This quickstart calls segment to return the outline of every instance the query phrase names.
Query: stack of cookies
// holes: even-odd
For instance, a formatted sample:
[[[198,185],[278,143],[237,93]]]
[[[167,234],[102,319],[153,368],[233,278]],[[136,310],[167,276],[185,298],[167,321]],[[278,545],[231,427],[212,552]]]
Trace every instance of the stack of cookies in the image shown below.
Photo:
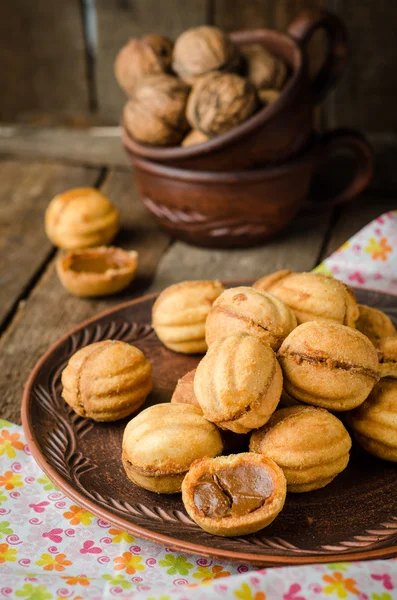
[[[283,508],[287,492],[307,492],[327,486],[347,465],[352,441],[344,423],[351,428],[358,443],[369,452],[383,459],[397,461],[397,335],[393,324],[387,315],[377,309],[357,304],[353,291],[340,281],[321,274],[281,271],[257,280],[252,287],[242,286],[226,289],[217,281],[187,281],[171,286],[162,292],[153,306],[152,321],[157,336],[165,346],[174,351],[188,354],[205,353],[197,367],[179,380],[170,402],[148,407],[128,423],[123,438],[122,460],[127,475],[132,482],[158,494],[181,492],[186,511],[200,527],[213,534],[231,536],[252,533],[270,524]],[[64,398],[79,414],[99,420],[114,420],[136,411],[144,402],[151,389],[151,371],[149,363],[140,350],[121,342],[106,341],[84,348],[73,356],[63,374]]]

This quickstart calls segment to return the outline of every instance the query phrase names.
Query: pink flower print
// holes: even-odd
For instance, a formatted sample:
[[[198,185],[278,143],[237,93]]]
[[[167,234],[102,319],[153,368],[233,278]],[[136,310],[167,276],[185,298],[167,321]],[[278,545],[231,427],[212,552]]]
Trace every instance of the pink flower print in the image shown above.
[[[376,221],[377,222],[380,224],[384,224],[385,222],[382,216],[381,216],[377,218]]]
[[[296,583],[295,583],[290,586],[289,591],[285,594],[283,595],[283,599],[286,600],[304,600],[306,599],[302,596],[297,596],[296,594],[302,590],[300,589],[302,589],[300,585]]]
[[[365,280],[361,273],[358,271],[356,271],[349,275],[348,279],[353,282],[357,282],[357,283],[362,285],[365,284]]]
[[[374,273],[373,278],[375,280],[379,280],[383,279],[383,277],[381,273],[377,272],[378,273]]]
[[[94,541],[90,540],[88,540],[84,542],[82,549],[80,549],[80,553],[85,554],[89,553],[96,554],[100,554],[102,551],[102,549],[94,545]]]
[[[382,234],[382,230],[379,228],[375,228],[374,231],[375,234],[379,236],[383,235]]]
[[[373,573],[370,577],[376,581],[380,581],[383,583],[383,587],[388,590],[390,590],[394,589],[390,576],[387,574],[382,574],[378,575]]]
[[[45,501],[42,501],[42,502],[34,504],[29,504],[29,507],[33,509],[36,513],[41,513],[45,511],[45,506],[49,505],[49,502]]]
[[[361,250],[361,245],[359,244],[354,244],[352,247],[352,251],[356,254],[358,254]]]
[[[62,542],[62,536],[58,534],[63,533],[63,529],[57,528],[55,528],[51,530],[42,534],[42,537],[50,539],[53,543],[58,543]]]

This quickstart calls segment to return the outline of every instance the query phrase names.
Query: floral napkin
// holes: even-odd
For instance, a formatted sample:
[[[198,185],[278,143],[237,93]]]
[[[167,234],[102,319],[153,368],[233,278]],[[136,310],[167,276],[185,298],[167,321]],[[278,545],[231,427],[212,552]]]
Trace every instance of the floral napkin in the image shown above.
[[[237,599],[242,600],[316,600],[320,598],[370,600],[392,600],[397,598],[397,564],[395,560],[315,565],[254,570],[250,565],[234,564],[183,554],[131,536],[74,504],[42,472],[32,458],[21,427],[0,420],[0,598],[31,600],[102,600],[106,599],[165,600]],[[384,214],[359,232],[319,266],[315,270],[335,275],[340,279],[355,286],[397,294],[397,211]]]

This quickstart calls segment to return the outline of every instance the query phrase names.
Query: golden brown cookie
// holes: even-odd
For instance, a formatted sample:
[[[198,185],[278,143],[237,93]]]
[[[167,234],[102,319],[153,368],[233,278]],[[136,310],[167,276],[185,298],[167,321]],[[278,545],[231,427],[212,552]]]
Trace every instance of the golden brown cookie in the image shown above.
[[[139,486],[158,493],[175,493],[180,491],[183,479],[194,460],[205,457],[213,457],[222,453],[223,446],[220,434],[216,426],[209,422],[203,417],[200,409],[193,406],[167,403],[151,406],[143,411],[129,422],[124,432],[122,447],[122,460],[124,468],[129,479]]]
[[[205,339],[205,323],[207,316],[214,301],[224,290],[222,284],[218,281],[207,280],[209,281],[185,281],[172,285],[164,290],[159,296],[153,306],[152,313],[153,326],[158,337],[169,349],[186,354],[203,353],[208,349]]]
[[[70,359],[62,373],[63,397],[76,413],[81,416],[90,418],[96,421],[114,421],[128,416],[141,407],[152,388],[151,365],[142,352],[137,348],[129,344],[119,341],[108,340],[91,344],[77,351]]]
[[[239,433],[245,433],[266,423],[278,404],[282,388],[282,374],[274,352],[270,347],[255,336],[244,333],[237,333],[213,343],[197,368],[194,380],[194,392],[206,418],[222,428]]]
[[[380,373],[381,377],[392,377],[397,378],[397,335],[383,338],[378,342],[377,347],[378,355],[380,366]]]
[[[269,344],[276,351],[287,335],[298,325],[294,314],[285,304],[273,295],[245,286],[226,289],[215,301],[208,315],[206,323],[206,340],[209,347],[216,340],[231,334],[243,331],[256,336],[263,341]]]
[[[287,481],[287,490],[291,492],[305,492],[322,488],[333,480],[348,464],[351,445],[350,436],[340,420],[324,409],[307,406],[297,406],[277,410],[272,416],[266,425],[252,433],[250,443],[250,451],[259,453],[274,460],[282,469]]]
[[[381,338],[396,335],[396,330],[390,318],[381,310],[365,305],[359,304],[359,318],[356,324],[356,328],[369,338],[376,346]]]
[[[379,365],[376,350],[368,338],[356,330],[346,326],[322,321],[311,321],[299,325],[286,339],[278,351],[278,358],[283,371],[284,387],[288,394],[303,402],[336,411],[345,411],[356,407],[364,401],[379,378]]]
[[[252,285],[257,289],[264,290],[275,295],[294,311],[299,323],[314,320],[324,320],[354,327],[359,315],[358,307],[353,290],[348,286],[338,280],[319,273],[296,273],[284,270],[261,278]]]
[[[200,408],[198,401],[194,393],[194,380],[196,369],[193,369],[187,373],[181,378],[178,381],[174,391],[171,399],[171,403],[176,404],[188,404],[196,406]]]
[[[253,533],[269,525],[277,516],[284,506],[286,494],[286,482],[283,472],[274,461],[259,454],[244,453],[217,458],[205,458],[194,462],[184,480],[182,486],[182,500],[189,515],[201,528],[210,533],[222,536],[237,536]]]
[[[382,459],[394,462],[397,462],[397,381],[392,378],[382,378],[380,382],[374,387],[371,393],[364,403],[349,414],[349,423],[353,430],[355,439],[366,451]]]

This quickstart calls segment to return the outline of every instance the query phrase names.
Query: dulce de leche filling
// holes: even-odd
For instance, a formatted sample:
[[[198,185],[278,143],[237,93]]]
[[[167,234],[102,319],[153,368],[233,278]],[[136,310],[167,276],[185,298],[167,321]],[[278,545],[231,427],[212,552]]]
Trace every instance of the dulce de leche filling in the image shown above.
[[[208,474],[203,475],[197,482],[193,492],[194,502],[197,508],[207,517],[217,517],[240,516],[250,513],[263,506],[272,493],[273,489],[273,480],[265,468],[250,464],[225,467],[212,475]]]

